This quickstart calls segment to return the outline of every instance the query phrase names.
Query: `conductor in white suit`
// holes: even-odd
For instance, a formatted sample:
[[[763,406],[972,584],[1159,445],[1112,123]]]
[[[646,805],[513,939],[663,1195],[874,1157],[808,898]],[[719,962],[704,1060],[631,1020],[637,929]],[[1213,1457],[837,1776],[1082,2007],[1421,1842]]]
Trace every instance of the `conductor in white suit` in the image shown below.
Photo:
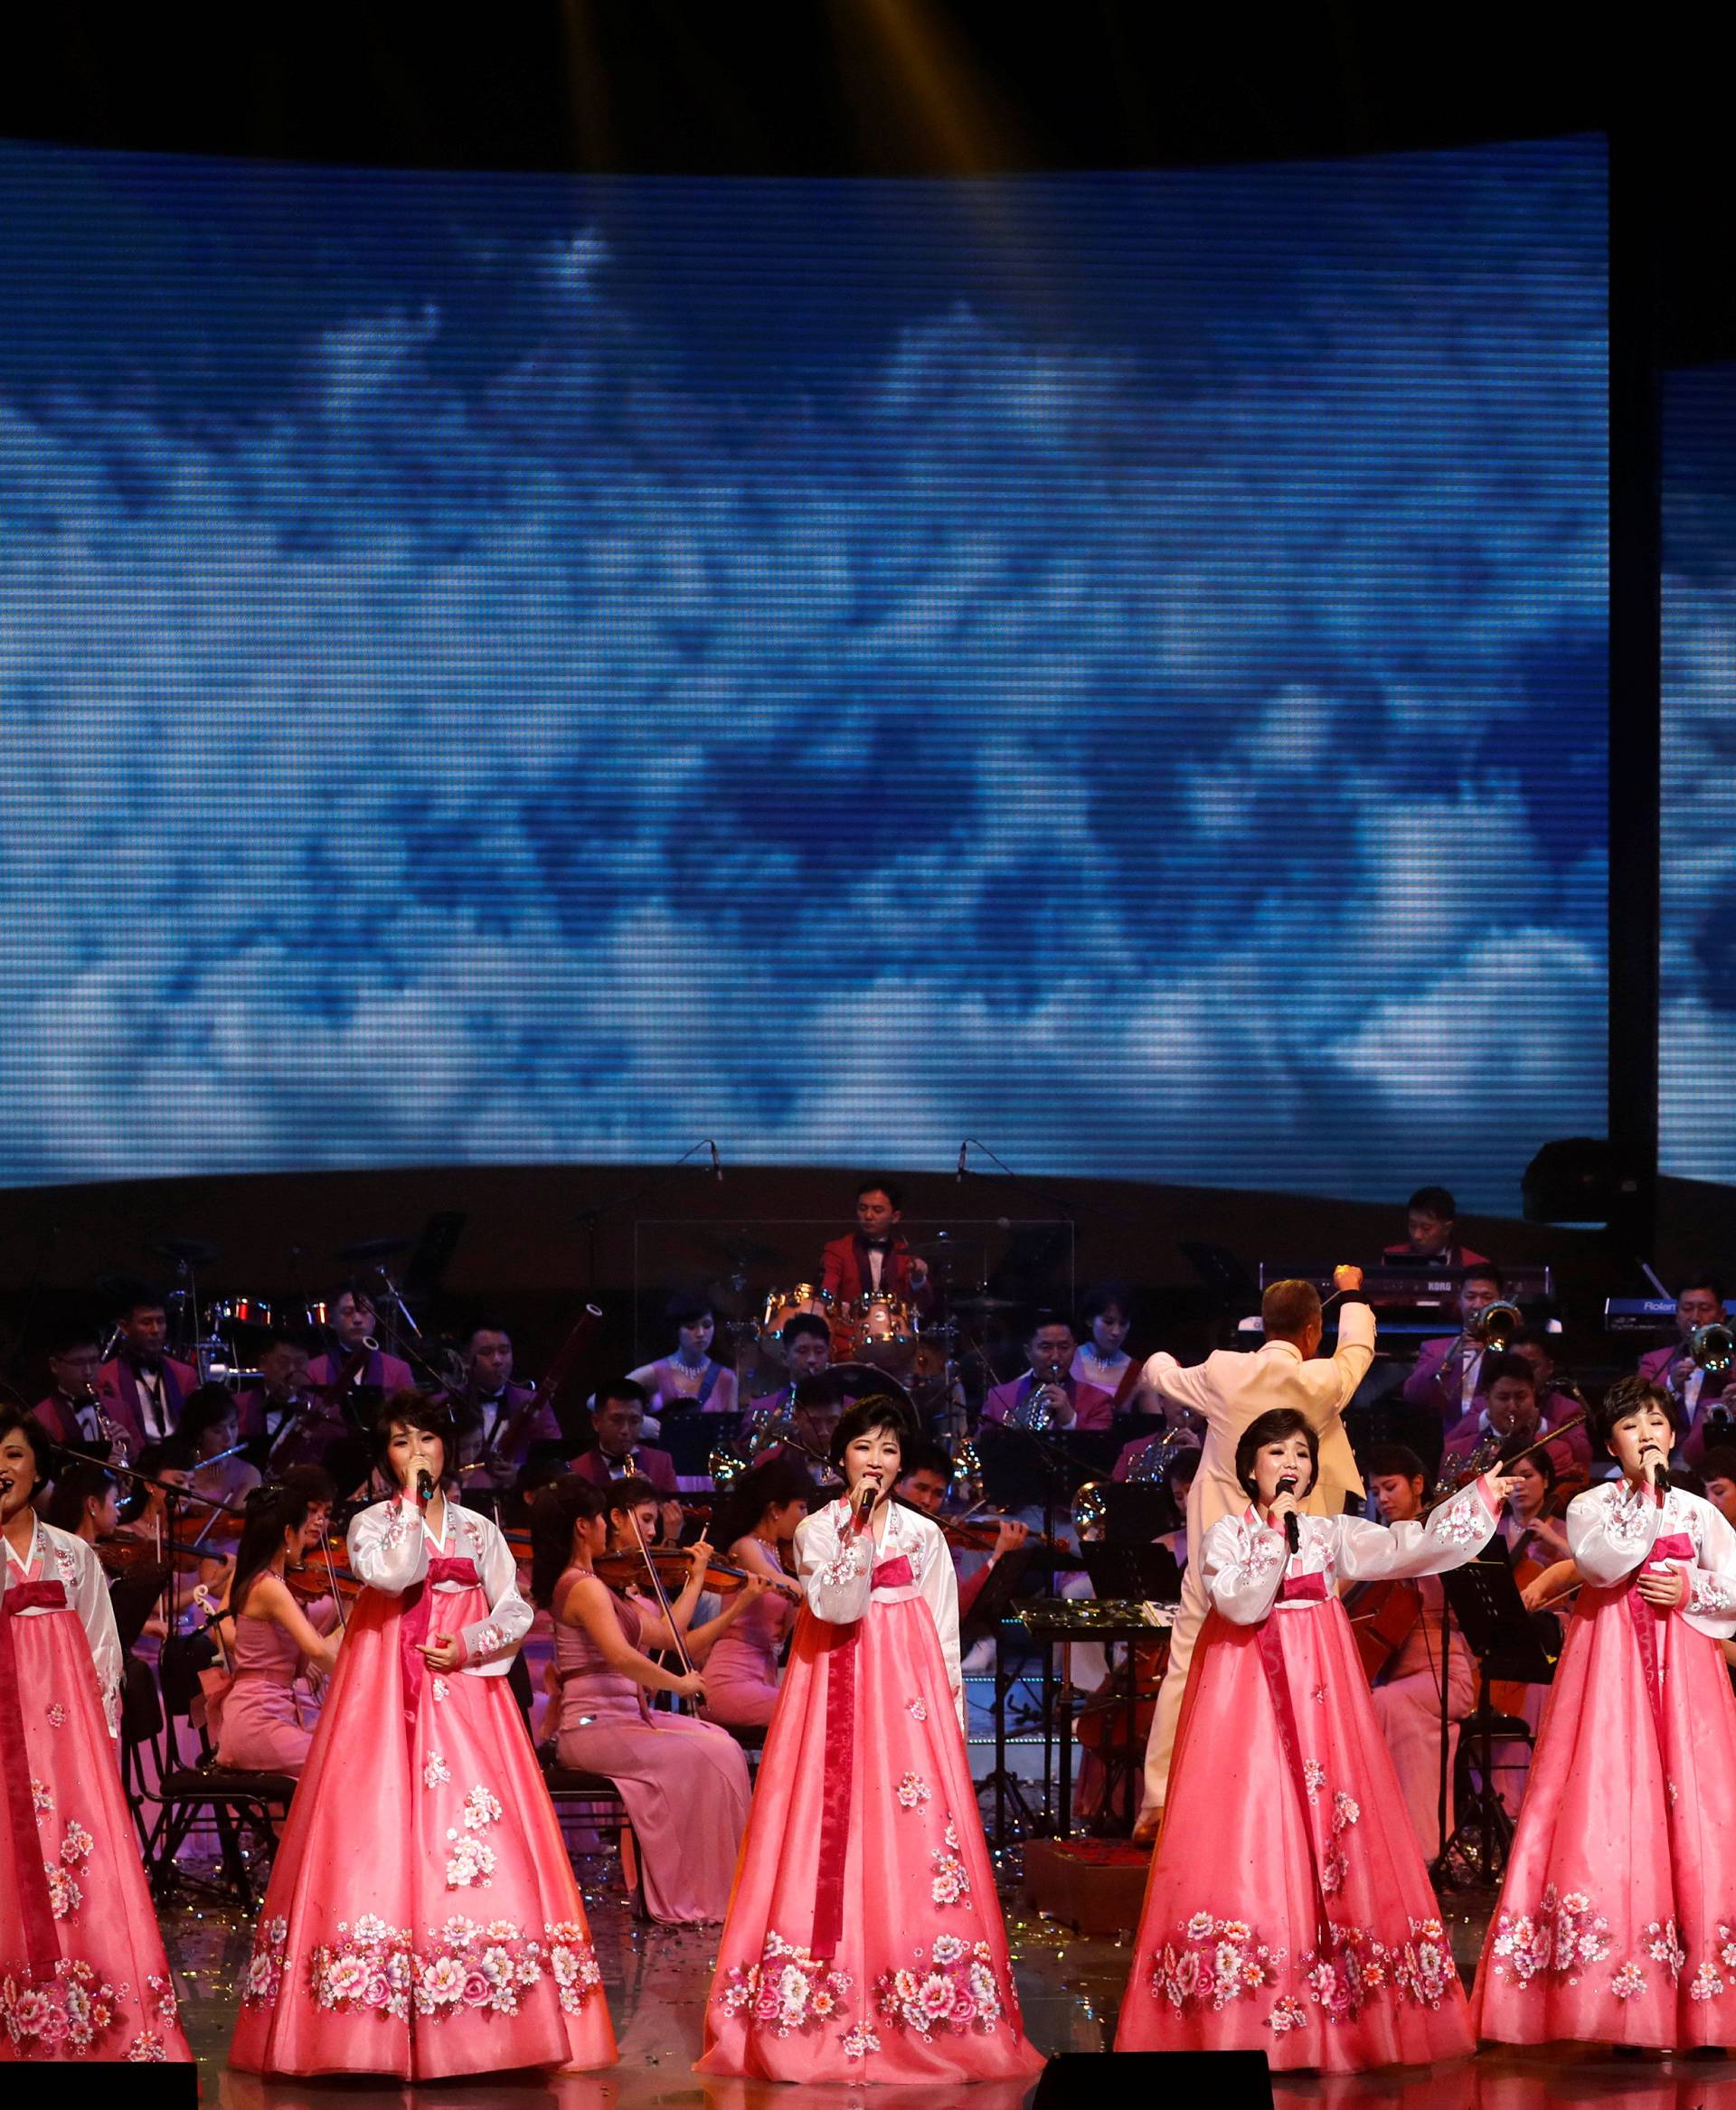
[[[1301,1508],[1318,1515],[1342,1512],[1347,1494],[1363,1492],[1341,1416],[1372,1361],[1375,1335],[1374,1315],[1360,1296],[1362,1269],[1343,1266],[1335,1270],[1334,1284],[1343,1297],[1335,1351],[1329,1359],[1315,1360],[1324,1334],[1321,1298],[1311,1282],[1290,1278],[1269,1285],[1262,1298],[1263,1344],[1257,1352],[1216,1351],[1202,1364],[1184,1368],[1165,1351],[1153,1355],[1144,1366],[1143,1381],[1154,1390],[1191,1408],[1203,1419],[1206,1430],[1201,1462],[1187,1501],[1186,1531],[1189,1558],[1183,1582],[1179,1616],[1172,1628],[1167,1669],[1158,1695],[1145,1763],[1143,1799],[1136,1839],[1150,1840],[1161,1820],[1175,1734],[1194,1643],[1209,1609],[1197,1555],[1205,1533],[1221,1517],[1243,1511],[1249,1500],[1233,1470],[1238,1439],[1257,1417],[1278,1408],[1303,1414],[1318,1436],[1319,1473]]]

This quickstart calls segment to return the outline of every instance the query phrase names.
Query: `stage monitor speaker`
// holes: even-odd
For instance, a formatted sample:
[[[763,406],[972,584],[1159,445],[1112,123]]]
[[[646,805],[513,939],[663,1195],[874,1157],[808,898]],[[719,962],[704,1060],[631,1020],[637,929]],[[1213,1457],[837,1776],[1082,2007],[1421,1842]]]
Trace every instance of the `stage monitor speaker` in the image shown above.
[[[106,2091],[99,2086],[106,2076],[114,2087],[116,2100],[130,2110],[197,2110],[199,2100],[198,2067],[193,2063],[156,2064],[119,2060],[80,2061],[76,2068],[60,2069],[65,2078],[78,2077],[80,2093],[89,2086],[88,2103],[106,2099]]]
[[[1052,2058],[1041,2077],[1029,2110],[1150,2110],[1161,2105],[1203,2105],[1212,2110],[1272,2110],[1273,2097],[1269,2071],[1263,2052],[1254,2051],[1066,2053]]]

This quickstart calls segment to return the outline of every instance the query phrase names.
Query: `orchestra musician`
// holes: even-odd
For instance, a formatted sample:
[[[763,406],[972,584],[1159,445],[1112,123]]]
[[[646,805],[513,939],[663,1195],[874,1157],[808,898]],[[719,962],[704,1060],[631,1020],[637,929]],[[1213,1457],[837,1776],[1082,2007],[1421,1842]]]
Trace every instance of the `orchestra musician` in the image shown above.
[[[184,1401],[200,1381],[195,1368],[166,1356],[167,1319],[165,1304],[158,1294],[140,1288],[117,1314],[118,1338],[116,1355],[99,1371],[97,1383],[108,1415],[127,1432],[134,1455],[147,1443],[159,1442],[175,1434]]]
[[[387,1396],[415,1389],[416,1380],[408,1363],[369,1344],[378,1323],[377,1310],[370,1292],[358,1282],[340,1284],[329,1301],[335,1349],[313,1358],[308,1367],[308,1382],[331,1396],[340,1388],[346,1393],[370,1389]]]
[[[810,1468],[799,1454],[785,1449],[766,1457],[735,1481],[719,1504],[715,1518],[717,1540],[728,1562],[762,1577],[772,1587],[712,1644],[703,1660],[706,1719],[734,1729],[769,1725],[780,1689],[779,1652],[792,1627],[800,1594],[793,1581],[793,1547],[796,1531],[813,1505],[816,1490]]]
[[[855,1197],[856,1229],[854,1232],[827,1244],[823,1252],[822,1287],[835,1298],[853,1302],[875,1293],[900,1298],[922,1314],[933,1308],[934,1292],[926,1260],[911,1255],[907,1242],[896,1229],[902,1217],[902,1192],[894,1182],[878,1175],[863,1180]]]
[[[1080,1312],[1089,1329],[1086,1337],[1080,1342],[1071,1367],[1074,1379],[1111,1396],[1113,1412],[1156,1413],[1161,1410],[1161,1400],[1139,1383],[1139,1365],[1124,1346],[1131,1327],[1133,1309],[1129,1291],[1118,1281],[1093,1285],[1080,1300]]]
[[[1155,1446],[1167,1444],[1197,1455],[1203,1441],[1197,1418],[1179,1401],[1156,1395],[1156,1420],[1128,1440],[1118,1454],[1110,1476],[1117,1482],[1135,1477],[1139,1460]]]
[[[237,1393],[238,1430],[252,1464],[278,1473],[292,1464],[319,1464],[335,1443],[350,1434],[338,1406],[311,1389],[309,1354],[305,1342],[287,1333],[274,1333],[266,1340],[258,1358],[259,1383]]]
[[[1361,1640],[1372,1608],[1362,1591],[1400,1590],[1408,1594],[1392,1606],[1397,1618],[1382,1631],[1397,1636],[1410,1616],[1409,1629],[1390,1644],[1391,1653],[1370,1676],[1374,1710],[1423,1858],[1431,1862],[1440,1851],[1441,1682],[1443,1624],[1451,1630],[1447,1653],[1448,1738],[1447,1824],[1448,1837],[1454,1829],[1453,1777],[1460,1724],[1474,1710],[1478,1688],[1477,1664],[1448,1612],[1439,1578],[1426,1575],[1401,1584],[1355,1587],[1345,1597],[1345,1611]],[[1387,1525],[1421,1522],[1429,1482],[1423,1461],[1403,1445],[1382,1445],[1372,1449],[1363,1462],[1368,1488],[1379,1521]],[[1370,1643],[1363,1651],[1365,1669],[1378,1643]]]
[[[466,1492],[512,1486],[535,1445],[564,1449],[564,1439],[553,1409],[533,1387],[514,1381],[514,1347],[510,1333],[499,1323],[483,1322],[474,1325],[461,1345],[461,1354],[467,1374],[467,1388],[452,1403],[459,1448],[461,1484]]]
[[[1543,1418],[1539,1405],[1533,1365],[1519,1354],[1491,1354],[1482,1358],[1479,1377],[1482,1399],[1446,1435],[1441,1463],[1443,1478],[1451,1478],[1453,1468],[1491,1437],[1532,1439],[1554,1426]],[[1567,1430],[1550,1443],[1548,1449],[1563,1502],[1590,1483],[1592,1459],[1590,1439],[1583,1426]],[[1570,1413],[1581,1411],[1568,1401]]]
[[[1030,1367],[1020,1380],[994,1387],[984,1399],[983,1423],[1024,1422],[1040,1412],[1047,1415],[1047,1427],[1086,1431],[1109,1428],[1114,1412],[1111,1393],[1078,1379],[1072,1372],[1078,1342],[1071,1323],[1062,1314],[1038,1312],[1024,1343]]]
[[[658,1414],[689,1407],[708,1414],[731,1415],[737,1410],[736,1373],[710,1354],[715,1331],[715,1313],[710,1298],[698,1292],[684,1291],[670,1300],[665,1314],[676,1329],[676,1344],[671,1353],[627,1373],[651,1394]]]
[[[643,1388],[631,1379],[609,1379],[596,1388],[593,1418],[595,1446],[574,1458],[571,1471],[589,1484],[606,1488],[614,1481],[635,1477],[649,1482],[660,1498],[664,1536],[671,1544],[679,1539],[683,1521],[677,1476],[670,1454],[640,1442],[647,1398]]]
[[[92,1330],[77,1324],[61,1329],[51,1340],[47,1359],[52,1389],[32,1408],[52,1442],[110,1455],[113,1423],[105,1419],[105,1407],[97,1384],[102,1366],[101,1350]]]
[[[831,1334],[825,1319],[816,1314],[798,1312],[787,1320],[778,1336],[779,1355],[788,1372],[788,1385],[780,1392],[759,1396],[750,1402],[750,1414],[755,1422],[762,1425],[795,1410],[797,1391],[804,1382],[828,1371],[831,1360]]]
[[[1288,1279],[1268,1286],[1262,1299],[1263,1345],[1255,1354],[1218,1350],[1203,1364],[1184,1369],[1167,1352],[1158,1352],[1145,1364],[1144,1380],[1203,1418],[1207,1435],[1186,1509],[1189,1559],[1146,1751],[1142,1805],[1135,1841],[1153,1839],[1161,1823],[1173,1749],[1194,1646],[1209,1608],[1197,1556],[1205,1534],[1222,1517],[1241,1514],[1247,1495],[1235,1462],[1241,1434],[1259,1416],[1285,1408],[1303,1414],[1318,1438],[1319,1463],[1303,1506],[1313,1515],[1334,1516],[1363,1488],[1341,1417],[1373,1361],[1376,1328],[1373,1312],[1361,1298],[1362,1269],[1341,1265],[1334,1277],[1343,1302],[1335,1352],[1330,1360],[1313,1361],[1325,1335],[1319,1293],[1306,1280]]]
[[[1729,1522],[1736,1525],[1736,1447],[1712,1447],[1706,1450],[1701,1461],[1700,1468],[1705,1496]]]
[[[930,1518],[939,1518],[951,1485],[953,1464],[946,1451],[935,1443],[911,1438],[895,1491],[901,1500]],[[1002,1516],[982,1521],[994,1526],[995,1537],[985,1557],[952,1543],[955,1569],[968,1559],[971,1572],[959,1574],[958,1583],[958,1618],[961,1627],[968,1621],[979,1596],[998,1564],[1024,1547],[1030,1535],[1028,1525],[1014,1518]]]
[[[286,1571],[301,1566],[310,1547],[323,1536],[329,1505],[316,1505],[307,1483],[270,1482],[251,1491],[233,1565],[222,1594],[220,1616],[225,1619],[230,1669],[205,1673],[207,1719],[219,1766],[300,1776],[311,1746],[321,1704],[306,1679],[309,1670],[328,1678],[336,1663],[342,1635],[333,1638],[338,1608],[330,1596],[305,1607],[286,1582]]]
[[[190,1484],[194,1493],[238,1508],[261,1482],[260,1471],[235,1451],[239,1440],[236,1396],[222,1384],[205,1384],[195,1389],[184,1406],[180,1434],[193,1447],[195,1464]],[[237,1534],[229,1519],[220,1519],[209,1537],[231,1539]]]
[[[1457,1335],[1425,1340],[1414,1367],[1404,1381],[1401,1396],[1407,1404],[1435,1413],[1445,1428],[1456,1426],[1481,1396],[1481,1371],[1485,1351],[1467,1330],[1477,1314],[1505,1297],[1505,1280],[1497,1267],[1482,1261],[1466,1268],[1457,1301],[1462,1329]]]
[[[1688,1344],[1700,1326],[1727,1323],[1723,1286],[1716,1277],[1703,1272],[1691,1276],[1678,1291],[1675,1321],[1679,1339],[1676,1343],[1653,1349],[1640,1357],[1636,1374],[1669,1389],[1681,1406],[1676,1455],[1678,1462],[1697,1466],[1714,1427],[1727,1439],[1729,1430],[1712,1419],[1713,1406],[1724,1402],[1724,1394],[1735,1371],[1710,1372],[1696,1365]]]
[[[1485,1257],[1459,1244],[1457,1232],[1457,1205],[1452,1193],[1443,1186],[1431,1184],[1417,1189],[1407,1204],[1406,1239],[1384,1248],[1382,1258],[1393,1261],[1424,1261],[1456,1272],[1487,1264]]]

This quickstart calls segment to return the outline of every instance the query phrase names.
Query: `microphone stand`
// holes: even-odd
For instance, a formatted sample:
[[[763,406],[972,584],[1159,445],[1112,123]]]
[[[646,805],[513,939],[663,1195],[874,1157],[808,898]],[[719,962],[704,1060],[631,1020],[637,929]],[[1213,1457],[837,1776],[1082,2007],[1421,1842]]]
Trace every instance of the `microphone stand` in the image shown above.
[[[598,1285],[598,1225],[631,1210],[703,1150],[713,1154],[703,1169],[715,1170],[720,1182],[722,1175],[717,1163],[715,1142],[710,1137],[701,1139],[671,1163],[655,1170],[633,1190],[606,1205],[580,1211],[574,1220],[586,1228],[588,1250],[588,1297],[596,1297]]]

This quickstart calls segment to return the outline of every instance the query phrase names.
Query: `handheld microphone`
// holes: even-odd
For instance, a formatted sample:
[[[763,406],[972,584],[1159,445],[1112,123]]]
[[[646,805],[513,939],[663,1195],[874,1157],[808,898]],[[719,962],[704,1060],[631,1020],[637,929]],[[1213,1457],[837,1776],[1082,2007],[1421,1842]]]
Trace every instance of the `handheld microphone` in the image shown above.
[[[858,1485],[853,1497],[855,1521],[859,1525],[866,1520],[880,1492],[878,1485],[865,1477]]]
[[[961,1183],[967,1175],[967,1163],[968,1145],[968,1139],[961,1143],[957,1167],[957,1181]]]
[[[1666,1464],[1662,1459],[1655,1459],[1653,1468],[1654,1485],[1660,1506],[1666,1499],[1670,1485]]]
[[[425,1505],[430,1501],[434,1491],[433,1482],[428,1470],[424,1467],[419,1470],[417,1476],[416,1490],[419,1501]]]
[[[722,1183],[723,1177],[718,1149],[715,1141],[708,1139],[708,1144],[712,1167],[717,1181]]]
[[[1293,1556],[1299,1550],[1299,1530],[1297,1518],[1294,1512],[1287,1512],[1283,1521],[1288,1553]],[[1296,1476],[1287,1474],[1278,1480],[1277,1493],[1294,1495],[1296,1488]]]

